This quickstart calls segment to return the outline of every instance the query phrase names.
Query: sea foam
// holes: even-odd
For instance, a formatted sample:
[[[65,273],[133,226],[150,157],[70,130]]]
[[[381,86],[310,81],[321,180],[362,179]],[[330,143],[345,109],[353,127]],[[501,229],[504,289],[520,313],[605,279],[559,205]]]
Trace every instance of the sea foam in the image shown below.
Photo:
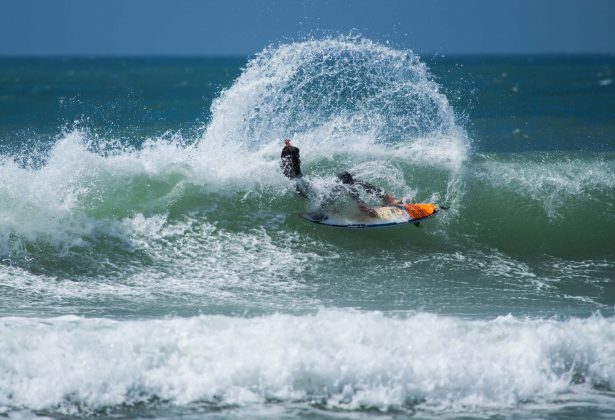
[[[56,318],[0,318],[0,405],[4,411],[22,407],[72,413],[156,400],[181,405],[197,402],[207,402],[217,405],[275,402],[300,402],[338,409],[418,410],[479,410],[483,408],[512,408],[531,402],[548,404],[572,396],[578,401],[591,401],[596,389],[612,389],[615,384],[615,321],[597,316],[586,319],[554,320],[501,317],[488,321],[473,321],[421,313],[395,317],[373,312],[323,310],[317,314],[300,316],[274,315],[252,318],[216,316],[144,321],[115,321],[107,319],[88,319],[71,316]]]

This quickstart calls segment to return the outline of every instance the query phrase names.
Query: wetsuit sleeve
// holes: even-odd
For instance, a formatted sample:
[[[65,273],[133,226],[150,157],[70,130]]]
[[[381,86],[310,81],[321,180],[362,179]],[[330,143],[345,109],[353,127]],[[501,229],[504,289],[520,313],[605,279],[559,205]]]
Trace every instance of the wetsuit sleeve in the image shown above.
[[[282,151],[281,154],[281,160],[280,165],[283,173],[286,177],[290,178],[293,176],[292,159],[291,153],[289,149],[285,147]]]

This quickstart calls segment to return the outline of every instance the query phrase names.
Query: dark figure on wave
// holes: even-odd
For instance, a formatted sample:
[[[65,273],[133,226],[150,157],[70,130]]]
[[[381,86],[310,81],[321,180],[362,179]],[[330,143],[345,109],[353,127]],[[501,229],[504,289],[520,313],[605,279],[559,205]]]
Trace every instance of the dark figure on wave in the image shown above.
[[[292,145],[290,139],[284,139],[284,146],[281,153],[281,164],[282,170],[284,175],[290,179],[302,178],[300,154],[300,149]]]
[[[301,170],[300,150],[291,144],[290,139],[284,139],[284,146],[281,153],[281,166],[283,174],[288,178],[295,181],[297,193],[304,198],[309,198],[310,189],[307,183],[303,178]]]
[[[383,204],[390,205],[402,204],[402,202],[394,197],[386,193],[381,189],[367,182],[356,179],[350,173],[345,171],[337,175],[338,181],[341,183],[331,191],[328,198],[324,200],[323,207],[328,206],[339,197],[341,193],[347,193],[357,204],[361,211],[373,217],[377,217],[376,212],[366,203],[360,198],[361,192],[378,198],[382,200]],[[304,179],[301,170],[300,150],[291,144],[290,139],[285,139],[283,148],[281,154],[281,167],[284,175],[291,180],[295,180],[298,194],[305,198],[309,197],[310,187]]]

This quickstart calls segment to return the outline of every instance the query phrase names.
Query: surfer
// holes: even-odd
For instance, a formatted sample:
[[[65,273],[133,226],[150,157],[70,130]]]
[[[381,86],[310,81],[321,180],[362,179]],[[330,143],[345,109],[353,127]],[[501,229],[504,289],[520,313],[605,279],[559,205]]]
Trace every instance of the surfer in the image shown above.
[[[392,205],[403,204],[402,201],[397,199],[383,190],[367,182],[355,178],[349,172],[345,171],[336,176],[342,185],[335,186],[329,195],[329,198],[324,200],[321,207],[326,207],[332,203],[343,193],[347,193],[355,201],[362,212],[376,218],[377,216],[376,212],[365,202],[360,197],[361,192],[374,196],[382,200],[383,204],[388,205]],[[281,161],[280,165],[283,173],[286,177],[296,182],[296,188],[299,195],[305,198],[309,198],[309,186],[303,178],[301,167],[300,151],[298,147],[292,145],[290,139],[286,138],[284,141],[284,146],[281,153]]]

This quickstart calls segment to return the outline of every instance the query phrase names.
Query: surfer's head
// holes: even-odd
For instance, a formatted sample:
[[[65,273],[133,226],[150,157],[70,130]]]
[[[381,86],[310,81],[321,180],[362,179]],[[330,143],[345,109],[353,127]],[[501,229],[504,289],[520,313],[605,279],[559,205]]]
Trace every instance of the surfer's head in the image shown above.
[[[291,147],[290,139],[289,138],[285,138],[287,139],[284,139],[284,144],[289,147]]]
[[[344,184],[353,184],[354,182],[353,176],[348,172],[346,171],[339,173],[337,176],[340,181]]]

